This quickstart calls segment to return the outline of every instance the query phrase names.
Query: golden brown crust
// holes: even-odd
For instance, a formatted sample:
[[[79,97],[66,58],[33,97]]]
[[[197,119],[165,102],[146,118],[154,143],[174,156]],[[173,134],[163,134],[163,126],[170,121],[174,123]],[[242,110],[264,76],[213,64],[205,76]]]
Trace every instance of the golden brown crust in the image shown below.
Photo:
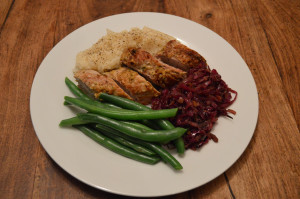
[[[185,71],[187,71],[189,68],[197,66],[201,63],[206,63],[206,61],[200,54],[177,41],[178,40],[170,40],[166,45],[157,55],[157,58],[168,64],[181,69]]]
[[[84,87],[88,87],[89,89],[93,94],[96,99],[98,98],[101,93],[107,93],[109,94],[127,98],[128,99],[132,99],[114,80],[109,77],[103,75],[96,71],[92,70],[81,70],[74,73],[74,76],[76,80],[79,84],[85,84],[81,86]]]
[[[154,57],[149,53],[139,48],[130,48],[127,50],[125,50],[121,57],[121,63],[125,65],[143,75],[146,79],[150,81],[154,84],[162,88],[164,88],[172,86],[186,77],[186,72],[168,65],[162,62]]]
[[[126,90],[136,101],[145,105],[150,104],[153,97],[156,97],[160,95],[160,92],[155,89],[152,84],[136,72],[130,69],[125,67],[121,67],[121,68],[105,73],[108,77],[110,77],[119,83],[124,90]]]

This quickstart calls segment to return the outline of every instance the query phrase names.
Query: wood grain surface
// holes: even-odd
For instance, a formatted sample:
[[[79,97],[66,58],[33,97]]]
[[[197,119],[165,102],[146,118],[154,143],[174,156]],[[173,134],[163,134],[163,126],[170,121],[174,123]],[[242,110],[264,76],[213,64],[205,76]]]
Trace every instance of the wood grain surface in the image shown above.
[[[49,1],[27,0],[1,0],[0,6],[0,88],[2,92],[0,102],[0,198],[8,199],[13,198],[73,198],[128,198],[95,189],[78,181],[61,169],[46,153],[40,144],[35,134],[31,121],[29,107],[30,91],[34,76],[40,64],[48,52],[63,38],[71,32],[83,25],[97,19],[115,14],[141,11],[166,13],[183,17],[194,21],[205,26],[219,34],[235,48],[246,62],[255,80],[259,96],[259,117],[254,136],[246,150],[237,162],[222,175],[207,184],[192,190],[172,196],[167,196],[162,198],[194,199],[199,198],[300,198],[300,135],[299,131],[300,117],[300,74],[299,70],[300,62],[300,0],[294,0],[172,0],[111,0],[107,1],[87,0],[75,0],[69,1],[57,0]]]

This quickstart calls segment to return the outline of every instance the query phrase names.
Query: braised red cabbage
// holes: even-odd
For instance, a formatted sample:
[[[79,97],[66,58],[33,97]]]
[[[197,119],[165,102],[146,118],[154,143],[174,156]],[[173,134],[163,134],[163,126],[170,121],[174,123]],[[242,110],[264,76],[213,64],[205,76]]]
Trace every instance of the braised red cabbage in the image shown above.
[[[188,72],[187,78],[170,89],[164,89],[159,97],[152,100],[152,109],[162,109],[178,107],[178,112],[175,118],[170,118],[170,121],[176,126],[189,129],[188,130],[183,137],[186,149],[187,148],[195,150],[202,146],[210,140],[218,143],[218,138],[213,134],[211,132],[213,126],[217,121],[219,116],[224,116],[232,118],[228,113],[235,114],[235,111],[227,108],[236,100],[237,92],[228,87],[228,86],[221,78],[221,77],[215,69],[211,70],[206,63],[203,63],[198,66],[191,68]]]

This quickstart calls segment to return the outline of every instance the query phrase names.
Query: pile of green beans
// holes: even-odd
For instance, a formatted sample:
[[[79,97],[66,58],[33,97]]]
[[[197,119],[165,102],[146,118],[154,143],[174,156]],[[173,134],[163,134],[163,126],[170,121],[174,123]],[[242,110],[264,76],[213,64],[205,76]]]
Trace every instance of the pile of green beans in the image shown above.
[[[111,139],[92,129],[85,126],[76,126],[79,130],[92,139],[101,145],[109,149],[110,150],[115,152],[126,157],[145,163],[150,164],[154,164],[160,161],[159,157],[153,156],[148,156],[141,153],[136,152],[136,151],[122,145]]]
[[[141,104],[131,100],[129,100],[125,98],[120,97],[111,95],[104,93],[103,93],[98,97],[103,100],[110,102],[115,105],[123,108],[133,110],[142,111],[153,110],[147,106]],[[153,120],[154,125],[156,125],[163,129],[168,130],[175,128],[172,123],[167,120],[163,119]],[[174,143],[179,154],[184,154],[185,150],[183,139],[180,136],[178,139],[174,140]],[[148,121],[149,124],[149,122],[151,123],[153,121]]]
[[[153,110],[146,106],[127,99],[110,95],[104,93],[100,95],[100,101],[91,98],[86,95],[70,80],[66,77],[65,82],[69,89],[77,98],[65,96],[64,101],[64,105],[72,105],[85,110],[80,112],[74,117],[62,120],[59,125],[62,127],[72,126],[78,129],[83,133],[104,147],[118,154],[134,160],[149,164],[155,164],[161,160],[170,165],[176,170],[181,170],[183,167],[170,153],[161,146],[162,143],[166,143],[173,142],[177,149],[178,153],[182,154],[184,151],[184,146],[181,137],[186,131],[186,129],[173,126],[166,118],[173,117],[176,115],[178,109]]]
[[[178,138],[182,136],[186,131],[186,129],[180,128],[176,128],[169,130],[147,130],[135,128],[134,126],[124,123],[122,123],[116,120],[96,114],[88,113],[80,113],[76,116],[83,122],[101,124],[108,126],[125,134],[129,136],[137,138],[146,141],[162,143],[168,142]]]
[[[131,137],[123,134],[118,131],[115,130],[110,128],[103,125],[97,124],[96,127],[96,129],[100,130],[102,132],[106,135],[111,134],[115,134],[113,135],[119,136],[134,143],[139,144],[142,146],[144,146],[158,154],[164,161],[169,163],[171,166],[177,170],[178,170],[182,169],[182,165],[166,150],[161,146],[158,144],[147,142],[137,139]]]
[[[72,104],[88,111],[92,113],[94,113],[105,116],[110,118],[122,120],[131,120],[152,119],[158,119],[172,117],[176,116],[177,108],[171,109],[158,110],[142,111],[137,111],[121,109],[109,109],[103,105],[103,107],[97,106],[95,105],[94,101],[77,98],[73,98],[68,96],[64,96],[66,97],[64,98],[67,103]]]

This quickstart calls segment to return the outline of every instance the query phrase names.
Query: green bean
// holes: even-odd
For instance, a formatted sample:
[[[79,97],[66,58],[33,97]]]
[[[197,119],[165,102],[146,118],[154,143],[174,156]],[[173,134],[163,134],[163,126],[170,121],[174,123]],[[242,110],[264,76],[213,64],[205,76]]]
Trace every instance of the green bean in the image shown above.
[[[101,108],[103,108],[111,110],[121,110],[121,108],[115,108],[118,106],[112,105],[107,104],[109,103],[103,103],[99,101],[93,100],[79,99],[82,101],[88,104]],[[122,110],[124,110],[123,108]]]
[[[104,125],[120,131],[132,137],[134,137],[145,141],[160,142],[168,142],[172,140],[176,139],[185,133],[186,129],[180,128],[176,128],[169,130],[160,130],[146,131],[134,128],[132,126],[121,123],[119,121],[109,118],[95,114],[89,113],[80,113],[77,115],[80,120],[89,122],[102,124]]]
[[[159,126],[154,123],[153,121],[145,119],[141,120],[138,121],[142,124],[143,124],[148,127],[154,129],[159,129]],[[123,109],[123,108],[113,104],[107,102],[103,102],[102,100],[101,104],[105,105],[106,106],[108,107],[106,108],[120,109],[118,110],[122,109]],[[101,102],[97,101],[99,103]],[[125,121],[128,122],[130,121]],[[128,108],[127,110],[129,110]]]
[[[104,105],[105,105],[110,108],[121,109],[122,109],[122,108],[113,104],[105,102],[100,102]]]
[[[59,126],[63,127],[75,125],[87,124],[88,122],[83,121],[79,119],[79,118],[75,116],[76,117],[68,118],[70,119],[65,119],[60,122]]]
[[[101,99],[106,101],[107,102],[111,103],[120,107],[128,109],[133,110],[141,111],[152,110],[152,109],[146,106],[136,102],[132,100],[130,100],[122,97],[106,94],[108,93],[101,93],[99,97]]]
[[[155,155],[155,153],[148,149],[142,146],[140,146],[131,142],[128,141],[123,138],[113,135],[107,135],[103,132],[101,133],[103,133],[107,136],[124,145],[133,149],[138,152],[143,153],[146,155]],[[81,120],[77,117],[73,117],[71,118],[62,120],[59,125],[59,126],[63,127],[77,125],[85,124],[89,123]],[[150,127],[149,129],[151,130]]]
[[[131,100],[117,96],[110,95],[105,93],[101,93],[99,97],[100,100],[103,100],[107,102],[107,103],[111,103],[119,107],[131,110],[142,111],[152,110],[152,109],[146,106]],[[156,125],[154,121],[147,120],[143,120],[142,123],[150,127],[155,129],[159,129],[159,127],[160,126]]]
[[[111,133],[111,129],[110,128],[100,124],[97,124],[98,126],[96,129],[106,136],[109,137],[114,140],[124,145],[133,149],[138,152],[143,153],[143,154],[151,156],[155,155],[157,154],[147,148],[144,148],[146,147],[134,143],[126,139],[115,134]],[[99,126],[101,126],[101,128],[100,130]]]
[[[126,124],[138,129],[143,130],[154,130],[150,128],[149,127],[137,122],[127,121],[120,121],[120,123]]]
[[[157,130],[161,128],[153,121],[155,120],[149,120],[143,119],[145,120],[139,120],[139,122],[153,129],[157,129]]]
[[[178,138],[173,141],[175,146],[176,146],[176,149],[179,154],[184,154],[185,150],[184,142],[182,137],[180,137]],[[171,122],[167,120],[159,119],[161,120],[155,120],[156,124],[161,127],[161,128],[166,130],[175,128]]]
[[[83,99],[90,100],[91,98],[89,97],[80,90],[67,76],[65,79],[65,82],[68,87],[73,94],[78,97]]]
[[[166,150],[161,146],[158,144],[153,143],[149,142],[145,142],[145,141],[134,138],[126,135],[116,130],[109,127],[107,127],[103,125],[97,124],[96,127],[97,129],[102,130],[104,129],[110,132],[111,133],[124,138],[125,139],[130,141],[141,145],[144,146],[158,154],[165,162],[170,164],[173,168],[177,170],[181,170],[183,168],[182,166],[174,156],[173,156]]]
[[[65,101],[72,104],[84,109],[92,113],[96,113],[101,115],[115,119],[126,120],[132,120],[153,119],[158,119],[163,118],[172,117],[176,115],[177,109],[154,110],[152,111],[138,111],[118,109],[110,110],[106,108],[102,108],[94,105],[87,100],[79,99],[66,96],[65,97]]]
[[[123,108],[129,109],[132,110],[143,111],[152,110],[150,107],[146,106],[131,100],[116,96],[111,95],[104,93],[103,93],[98,97],[101,99],[114,104]],[[159,119],[161,120],[154,120],[154,123],[158,125],[161,128],[167,130],[174,128],[173,124],[167,120]],[[173,141],[179,154],[183,154],[185,151],[184,143],[182,138],[181,137]]]
[[[182,155],[184,154],[185,150],[185,146],[184,141],[182,137],[180,137],[178,138],[173,141],[176,147],[177,152]]]
[[[149,164],[156,164],[160,159],[160,158],[153,156],[148,156],[137,152],[127,147],[126,147],[111,139],[92,129],[85,126],[75,126],[75,128],[77,128],[86,135],[101,145],[114,152],[121,155],[134,160]]]

